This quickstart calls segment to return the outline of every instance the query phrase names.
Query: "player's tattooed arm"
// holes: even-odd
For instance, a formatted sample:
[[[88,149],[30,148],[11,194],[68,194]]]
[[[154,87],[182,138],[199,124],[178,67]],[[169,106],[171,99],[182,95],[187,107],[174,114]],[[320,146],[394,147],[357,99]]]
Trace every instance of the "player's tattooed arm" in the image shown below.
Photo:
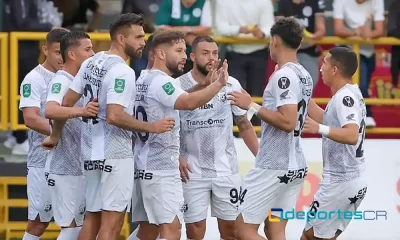
[[[308,111],[308,115],[315,121],[321,124],[322,124],[323,120],[324,112],[324,110],[316,104],[314,100],[311,99],[309,102]]]
[[[46,106],[46,109],[45,114],[46,118],[53,120],[63,120],[71,118],[84,117],[96,117],[96,116],[98,112],[98,105],[97,101],[90,102],[85,106],[87,107],[67,107],[61,106],[57,102],[53,101],[49,101]]]
[[[259,148],[259,144],[258,139],[252,124],[251,123],[248,119],[246,115],[241,115],[239,116],[234,116],[234,120],[239,129],[240,134],[245,143],[250,150],[253,154],[255,156],[257,155]]]
[[[31,129],[42,134],[49,136],[51,132],[51,127],[50,129],[49,121],[41,117],[39,113],[40,109],[37,107],[26,107],[22,109],[24,121],[26,126]]]

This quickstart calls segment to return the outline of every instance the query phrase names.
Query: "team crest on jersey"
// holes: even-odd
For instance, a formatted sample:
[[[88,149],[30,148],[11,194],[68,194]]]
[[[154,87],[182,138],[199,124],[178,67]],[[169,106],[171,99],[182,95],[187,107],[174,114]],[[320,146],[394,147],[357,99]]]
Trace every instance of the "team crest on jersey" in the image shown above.
[[[218,100],[222,102],[226,102],[227,98],[227,94],[226,91],[222,91],[224,92],[221,92],[217,94],[218,98]]]
[[[345,106],[350,107],[354,106],[354,102],[355,103],[353,98],[349,96],[345,96],[342,101],[342,102]]]
[[[287,89],[290,85],[290,80],[286,77],[281,77],[278,81],[278,87],[281,89]]]
[[[183,212],[187,212],[188,208],[188,204],[186,203],[181,203],[180,206],[180,211]]]
[[[84,214],[86,210],[86,207],[83,203],[81,206],[80,204],[79,210],[79,214],[82,215]]]
[[[52,209],[52,204],[49,202],[45,202],[43,210],[46,212],[50,212]]]

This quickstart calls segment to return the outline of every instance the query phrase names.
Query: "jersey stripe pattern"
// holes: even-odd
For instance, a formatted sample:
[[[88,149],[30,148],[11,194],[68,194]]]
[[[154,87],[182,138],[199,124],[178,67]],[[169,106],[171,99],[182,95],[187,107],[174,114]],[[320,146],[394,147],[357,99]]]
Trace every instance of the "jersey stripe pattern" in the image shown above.
[[[270,110],[277,111],[279,106],[290,104],[298,104],[298,120],[294,132],[288,133],[262,121],[262,134],[260,142],[260,149],[256,159],[255,167],[263,169],[282,170],[295,170],[305,168],[307,165],[300,143],[301,130],[307,113],[307,107],[312,94],[313,84],[310,74],[301,65],[294,63],[287,63],[272,75],[263,95],[263,107]]]
[[[328,183],[338,183],[350,181],[361,176],[365,168],[365,161],[363,145],[365,134],[366,108],[364,100],[358,86],[356,85],[347,84],[336,92],[329,102],[325,110],[323,121],[323,124],[330,127],[341,128],[348,124],[357,124],[359,128],[359,136],[357,144],[355,145],[344,144],[333,141],[326,137],[322,137],[323,169],[323,182]]]
[[[60,141],[54,149],[50,151],[48,158],[49,170],[50,173],[59,175],[78,176],[83,175],[81,156],[80,154],[81,150],[80,142],[81,138],[81,131],[82,121],[78,117],[66,120]],[[58,104],[62,104],[63,95],[68,91],[70,85],[73,80],[73,76],[64,71],[60,70],[55,75],[50,84],[49,95],[52,94],[56,95],[59,94],[62,96],[57,96],[59,100]],[[59,91],[53,91],[53,85],[57,87],[57,83],[60,89]],[[80,107],[83,105],[79,101],[74,107]]]
[[[22,84],[22,88],[26,87],[26,84],[30,84],[30,96],[26,100],[22,99],[20,101],[20,108],[25,106],[24,101],[40,101],[40,109],[39,113],[42,118],[45,118],[45,112],[47,91],[48,85],[54,75],[55,74],[45,69],[42,65],[38,65],[26,76]],[[43,149],[41,146],[42,141],[44,140],[46,136],[29,128],[28,133],[29,149],[27,159],[27,167],[45,168],[45,166],[48,154],[48,151]],[[35,93],[41,98],[35,100],[31,99]],[[20,89],[22,98],[24,98],[25,93],[25,89]],[[28,103],[27,107],[32,106]]]
[[[238,166],[237,157],[232,130],[233,122],[233,110],[227,98],[227,94],[235,90],[240,90],[240,85],[235,78],[229,78],[227,86],[221,89],[219,93],[206,104],[192,111],[179,111],[181,124],[181,148],[180,153],[183,158],[190,162],[193,177],[210,178],[233,175],[238,173]],[[178,78],[183,89],[187,90],[197,85],[190,72]],[[247,111],[239,111],[243,116]],[[236,88],[232,88],[234,83]]]

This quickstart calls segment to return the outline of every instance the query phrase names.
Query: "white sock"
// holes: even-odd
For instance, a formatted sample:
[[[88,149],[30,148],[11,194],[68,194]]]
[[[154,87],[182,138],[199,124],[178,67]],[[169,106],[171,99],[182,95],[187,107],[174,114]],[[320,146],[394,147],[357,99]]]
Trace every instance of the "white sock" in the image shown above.
[[[79,235],[79,233],[82,227],[76,227],[74,228],[62,228],[60,233],[57,239],[58,240],[77,240]]]
[[[23,240],[39,240],[40,238],[41,237],[35,236],[26,232],[25,233],[22,239]]]
[[[127,240],[139,240],[141,239],[137,238],[138,230],[139,232],[140,224],[131,234],[128,238]]]

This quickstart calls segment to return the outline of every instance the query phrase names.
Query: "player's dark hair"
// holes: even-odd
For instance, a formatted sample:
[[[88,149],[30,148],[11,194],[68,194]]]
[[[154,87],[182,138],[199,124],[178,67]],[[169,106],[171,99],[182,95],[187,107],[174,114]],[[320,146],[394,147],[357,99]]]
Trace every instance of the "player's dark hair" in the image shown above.
[[[335,47],[329,50],[329,54],[331,55],[330,59],[334,64],[334,65],[338,67],[343,77],[348,78],[352,78],[352,77],[357,70],[358,66],[358,61],[356,53],[351,49],[347,47]]]
[[[52,29],[46,36],[46,44],[49,45],[55,43],[60,43],[61,40],[63,36],[69,32],[70,31],[68,31],[64,29]]]
[[[153,39],[155,34],[151,34],[148,38],[146,42],[146,46],[148,50],[152,50],[153,48],[153,43],[152,45]]]
[[[67,54],[68,50],[72,47],[75,47],[80,45],[80,40],[83,39],[90,39],[90,36],[86,33],[82,31],[71,31],[73,32],[69,32],[63,36],[60,42],[60,50],[62,57],[63,61],[66,62],[67,58]]]
[[[165,31],[160,31],[155,34],[152,41],[152,47],[153,49],[163,44],[168,44],[172,45],[181,41],[184,40],[184,35],[183,33],[178,31],[167,30]]]
[[[198,36],[193,40],[192,45],[192,51],[194,52],[196,49],[199,43],[203,42],[214,43],[215,43],[215,41],[212,37],[208,36]]]
[[[298,49],[300,45],[303,38],[303,29],[299,23],[292,17],[283,17],[285,18],[281,18],[275,22],[270,31],[270,35],[273,36],[277,36],[281,38],[283,43],[288,47],[294,49]]]
[[[132,25],[136,25],[143,26],[144,22],[143,15],[139,14],[129,13],[125,13],[127,14],[122,14],[115,20],[109,25],[109,31],[111,39],[111,40],[115,40],[117,35],[122,31],[132,26]]]

